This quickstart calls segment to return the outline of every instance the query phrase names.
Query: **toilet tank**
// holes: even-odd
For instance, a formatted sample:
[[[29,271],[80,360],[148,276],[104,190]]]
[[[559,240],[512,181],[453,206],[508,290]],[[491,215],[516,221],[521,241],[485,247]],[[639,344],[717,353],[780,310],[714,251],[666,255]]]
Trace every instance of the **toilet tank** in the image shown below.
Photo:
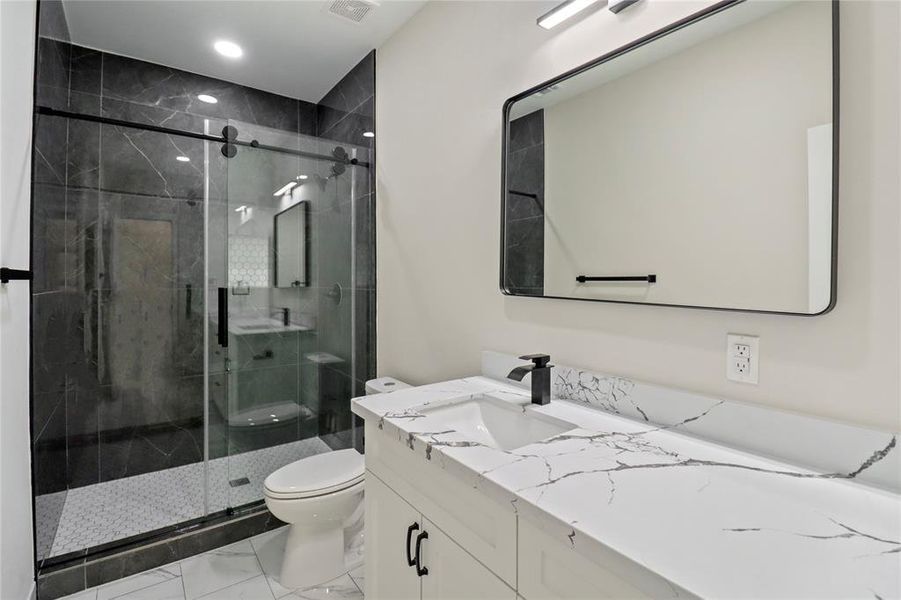
[[[366,395],[371,395],[375,394],[388,393],[401,389],[410,388],[410,385],[395,378],[391,377],[380,377],[366,382],[365,387]]]

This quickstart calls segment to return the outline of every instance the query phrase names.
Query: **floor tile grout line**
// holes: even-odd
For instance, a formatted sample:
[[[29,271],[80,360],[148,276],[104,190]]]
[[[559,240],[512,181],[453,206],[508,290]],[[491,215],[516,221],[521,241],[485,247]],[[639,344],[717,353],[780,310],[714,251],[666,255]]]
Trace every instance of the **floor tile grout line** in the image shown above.
[[[220,592],[235,585],[246,582],[262,574],[262,568],[250,541],[249,537],[207,552],[183,559],[182,562],[216,554],[220,552],[224,549],[246,541],[250,546],[255,558],[257,558],[257,562],[260,567],[261,573],[255,574],[225,586],[215,589],[195,598],[188,598],[185,588],[185,600],[198,600],[209,597],[212,593]],[[183,586],[184,588],[184,571],[182,571]]]
[[[275,592],[272,588],[268,575],[263,567],[262,562],[259,556],[257,549],[253,543],[253,539],[260,537],[269,532],[264,532],[264,534],[259,534],[259,535],[248,538],[250,545],[259,566],[262,575],[266,584],[269,589],[273,599],[277,599],[278,598]]]
[[[188,598],[186,593],[185,600],[196,600],[211,599],[212,595],[233,587],[247,582],[255,578],[260,576],[260,574],[257,574],[246,578],[232,583],[223,587],[210,591],[202,595],[195,598]]]
[[[105,587],[111,587],[116,584],[123,582],[129,579],[147,575],[154,572],[163,570],[168,566],[174,564],[178,567],[178,575],[172,578],[150,584],[109,598],[108,600],[116,600],[121,597],[132,593],[144,590],[159,584],[166,583],[176,578],[181,579],[181,565],[177,562],[167,565],[153,568],[116,580],[95,586],[96,594],[99,598],[99,591]]]
[[[185,585],[184,576],[184,572],[181,564],[181,560],[177,562],[180,576],[180,582],[182,587],[183,599],[187,600],[187,593]]]
[[[108,599],[109,600],[119,600],[137,592],[142,592],[154,587],[166,584],[176,579],[181,579],[180,575],[179,577],[174,577],[163,581],[159,581],[150,585],[128,591]],[[99,592],[102,587],[102,585],[95,588],[96,592],[95,598],[99,598]],[[143,574],[151,572],[155,569],[148,571],[140,574]],[[120,582],[124,580],[116,580]],[[183,590],[183,582],[181,581]]]
[[[351,573],[351,571],[347,571],[347,575],[358,590],[361,594],[364,594],[364,591],[360,585],[356,580],[356,579]],[[355,567],[354,571],[355,570],[360,567]]]

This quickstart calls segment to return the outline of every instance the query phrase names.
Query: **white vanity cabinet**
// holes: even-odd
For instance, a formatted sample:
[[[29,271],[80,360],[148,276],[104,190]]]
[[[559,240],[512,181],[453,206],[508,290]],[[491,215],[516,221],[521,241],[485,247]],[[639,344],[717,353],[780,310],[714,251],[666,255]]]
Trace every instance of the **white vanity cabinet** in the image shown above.
[[[422,576],[422,600],[515,600],[515,592],[427,519],[424,519],[424,527],[429,537],[422,543],[420,560],[424,568],[428,569],[428,575]]]
[[[365,520],[366,528],[365,597],[370,598],[380,598],[396,600],[419,600],[421,596],[421,580],[414,567],[408,564],[406,532],[413,523],[421,523],[421,514],[376,477],[367,472],[365,484]]]
[[[470,481],[453,474],[432,461],[446,460],[436,455],[412,451],[409,442],[387,435],[371,419],[366,421],[366,598],[370,600],[585,600],[693,597],[652,572],[601,544],[590,559],[573,549],[564,532],[550,535],[532,520],[486,494],[477,478]]]
[[[635,563],[612,551],[598,550],[596,560],[591,560],[543,531],[528,519],[520,517],[519,522],[519,541],[518,564],[519,568],[518,591],[522,598],[529,600],[601,600],[687,598],[695,598],[692,594],[680,589]]]
[[[432,522],[371,473],[367,471],[366,488],[366,597],[375,600],[515,600],[516,594],[511,588],[468,553]]]

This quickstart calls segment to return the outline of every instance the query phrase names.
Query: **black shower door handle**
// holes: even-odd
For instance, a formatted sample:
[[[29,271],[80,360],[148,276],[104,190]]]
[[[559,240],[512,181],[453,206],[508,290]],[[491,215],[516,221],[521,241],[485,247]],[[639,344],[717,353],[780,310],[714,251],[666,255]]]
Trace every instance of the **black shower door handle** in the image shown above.
[[[228,348],[228,330],[227,326],[228,316],[228,288],[223,287],[219,287],[217,291],[218,293],[218,326],[217,333],[218,343],[221,347]]]

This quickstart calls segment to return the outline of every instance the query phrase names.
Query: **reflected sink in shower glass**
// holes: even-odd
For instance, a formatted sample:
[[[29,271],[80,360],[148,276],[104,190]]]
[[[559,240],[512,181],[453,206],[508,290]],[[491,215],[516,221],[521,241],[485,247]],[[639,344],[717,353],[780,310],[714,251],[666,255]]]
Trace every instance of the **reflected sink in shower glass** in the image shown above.
[[[468,441],[475,441],[487,446],[503,450],[511,450],[555,436],[577,428],[575,424],[532,411],[529,404],[515,404],[484,395],[438,406],[420,408],[419,412],[429,417],[430,430],[434,424],[444,430],[454,430],[466,437]]]

